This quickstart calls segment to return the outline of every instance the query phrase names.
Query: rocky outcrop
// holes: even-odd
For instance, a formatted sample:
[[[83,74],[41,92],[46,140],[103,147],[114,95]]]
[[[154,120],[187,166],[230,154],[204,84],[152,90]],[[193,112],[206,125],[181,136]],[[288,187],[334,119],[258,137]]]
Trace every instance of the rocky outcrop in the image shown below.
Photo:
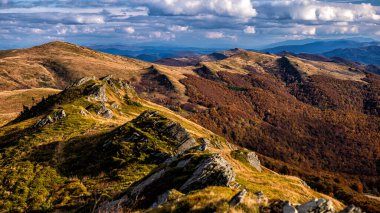
[[[335,212],[335,210],[331,201],[321,198],[319,199],[313,199],[301,205],[297,206],[297,209],[299,213],[309,213],[311,212],[328,213],[332,212],[331,213]]]
[[[151,208],[157,208],[162,205],[168,202],[176,200],[183,196],[184,194],[174,189],[170,190],[169,190],[157,197],[157,200],[152,204]]]
[[[209,147],[211,144],[211,143],[208,139],[204,138],[200,139],[201,141],[201,146],[200,144],[197,148],[197,150],[202,151],[206,151]]]
[[[96,80],[96,77],[94,76],[90,77],[86,77],[82,78],[72,85],[76,87],[81,86],[92,80]]]
[[[262,170],[260,161],[257,155],[253,152],[249,152],[247,155],[247,160],[251,166],[255,168],[257,171],[261,172]]]
[[[115,201],[103,204],[99,209],[100,212],[107,210],[109,212],[115,212],[127,209],[132,206],[157,206],[162,204],[169,195],[165,193],[169,190],[175,189],[182,193],[187,193],[196,190],[205,188],[209,186],[230,186],[231,182],[235,180],[235,172],[229,163],[219,154],[204,154],[202,155],[188,154],[179,158],[174,156],[170,161],[168,160],[160,166],[158,170],[150,174],[140,181],[136,183],[129,189],[127,194],[120,199]],[[180,175],[182,178],[175,178]]]
[[[284,205],[282,211],[283,209],[283,213],[298,213],[298,211],[289,201],[285,201]]]
[[[235,180],[235,173],[231,165],[219,154],[216,154],[212,156],[205,159],[198,164],[192,176],[180,187],[180,191],[187,192],[198,189],[204,188],[208,186],[230,186],[230,183]]]
[[[242,202],[245,197],[247,193],[247,190],[243,189],[243,190],[239,192],[230,200],[229,205],[232,207],[234,207],[238,205]]]
[[[87,95],[88,95],[92,97],[96,100],[102,102],[107,102],[108,100],[108,98],[106,94],[106,87],[103,85],[94,85],[88,90]]]
[[[50,115],[48,115],[38,121],[33,127],[36,128],[40,128],[48,124],[53,123],[66,117],[66,114],[64,110],[59,110],[54,112]]]
[[[112,110],[109,109],[103,104],[99,110],[98,109],[97,114],[105,118],[110,119],[113,117],[113,113]]]
[[[147,128],[151,128],[159,133],[177,142],[177,149],[176,154],[180,154],[196,146],[197,144],[196,140],[179,124],[164,117],[158,112],[154,111],[146,110],[148,111],[143,112],[140,116],[135,119],[135,122],[142,125],[142,127]]]
[[[338,213],[363,213],[362,209],[353,205],[350,205],[343,210]]]

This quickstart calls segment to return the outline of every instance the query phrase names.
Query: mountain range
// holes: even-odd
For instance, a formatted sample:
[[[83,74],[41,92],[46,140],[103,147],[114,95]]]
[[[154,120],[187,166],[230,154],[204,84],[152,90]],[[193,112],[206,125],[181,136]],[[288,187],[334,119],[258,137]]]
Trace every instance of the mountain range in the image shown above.
[[[276,208],[291,208],[300,212],[317,211],[303,208],[313,206],[321,211],[332,211],[331,206],[340,211],[352,203],[368,212],[379,212],[380,160],[380,76],[372,72],[371,68],[342,60],[326,60],[305,55],[289,54],[276,55],[237,49],[207,55],[168,59],[153,63],[104,53],[64,42],[54,42],[27,49],[0,51],[0,99],[5,100],[0,106],[3,126],[0,130],[1,195],[0,207],[6,211],[44,211],[63,210],[110,212],[139,210],[150,211],[194,211],[205,212],[244,211],[276,212]]]

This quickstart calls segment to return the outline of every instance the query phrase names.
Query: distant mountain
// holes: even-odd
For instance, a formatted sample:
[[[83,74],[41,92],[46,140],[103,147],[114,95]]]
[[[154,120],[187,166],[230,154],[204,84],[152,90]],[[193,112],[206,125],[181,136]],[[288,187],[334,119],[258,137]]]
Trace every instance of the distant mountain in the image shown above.
[[[335,41],[338,39],[328,40],[323,40],[319,39],[307,38],[308,39],[292,40],[288,40],[274,43],[267,45],[260,49],[266,49],[283,46],[298,45],[303,45],[311,43],[329,41]],[[354,37],[352,38],[347,38],[343,40],[345,40],[357,42],[372,42],[376,41],[370,38],[362,37]]]
[[[221,60],[228,58],[232,56],[243,52],[244,50],[236,48],[227,51],[219,52],[214,53],[206,55],[192,56],[175,58],[166,58],[155,61],[156,64],[158,64],[170,66],[177,66],[181,67],[190,66],[194,66],[201,62],[209,62]]]
[[[277,53],[285,51],[296,53],[322,53],[331,51],[336,49],[349,48],[356,48],[374,45],[376,45],[379,43],[374,41],[372,42],[363,42],[348,40],[336,40],[332,41],[320,41],[299,45],[291,45],[279,46],[262,50],[263,52]]]
[[[380,46],[365,46],[367,47],[352,48],[336,49],[322,54],[325,56],[328,57],[339,57],[367,64],[371,64],[380,65]]]
[[[125,56],[137,59],[146,61],[151,62],[166,58],[176,58],[183,57],[198,56],[212,53],[218,51],[222,51],[222,49],[207,49],[192,47],[178,47],[156,46],[134,46],[112,45],[99,45],[89,47],[98,51],[115,55]]]

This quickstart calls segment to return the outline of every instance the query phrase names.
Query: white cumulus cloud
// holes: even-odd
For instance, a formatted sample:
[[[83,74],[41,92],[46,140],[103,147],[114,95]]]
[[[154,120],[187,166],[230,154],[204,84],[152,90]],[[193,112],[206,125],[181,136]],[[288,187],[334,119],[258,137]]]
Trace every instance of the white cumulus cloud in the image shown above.
[[[187,15],[210,14],[224,16],[241,17],[245,18],[249,17],[253,17],[257,15],[257,13],[252,4],[250,0],[140,0],[140,2],[150,8],[152,12],[165,14],[172,15]]]
[[[189,27],[190,26],[184,26],[176,25],[172,25],[174,26],[170,26],[168,29],[171,31],[176,32],[184,32],[188,31]]]
[[[123,28],[123,31],[129,34],[133,34],[135,31],[136,30],[132,27],[127,27]]]
[[[290,19],[294,20],[317,21],[346,21],[350,22],[355,21],[380,21],[380,16],[377,12],[376,7],[369,4],[359,4],[337,3],[325,2],[314,0],[261,0],[253,3],[259,12],[259,16],[271,19]]]
[[[243,29],[244,33],[249,34],[255,34],[256,32],[255,27],[253,26],[246,26],[244,30]]]
[[[225,37],[224,33],[220,32],[207,32],[206,34],[206,38],[213,39],[218,39],[223,38]]]

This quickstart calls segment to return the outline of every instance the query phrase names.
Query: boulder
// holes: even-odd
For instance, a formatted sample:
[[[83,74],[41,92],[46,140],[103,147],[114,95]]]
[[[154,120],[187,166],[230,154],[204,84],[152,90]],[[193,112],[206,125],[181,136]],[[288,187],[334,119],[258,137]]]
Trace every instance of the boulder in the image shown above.
[[[103,104],[99,110],[98,109],[97,114],[105,118],[110,119],[113,117],[113,112],[109,109]]]
[[[257,171],[262,172],[261,164],[259,159],[257,155],[253,152],[249,152],[247,155],[247,160],[251,166],[255,168]]]
[[[35,124],[34,125],[33,127],[36,128],[40,128],[50,123],[53,123],[54,121],[51,117],[50,115],[47,116],[41,119]]]
[[[127,211],[130,207],[143,206],[158,206],[167,200],[168,195],[166,192],[169,190],[175,189],[182,193],[187,193],[191,191],[205,188],[209,186],[230,186],[232,181],[235,179],[235,173],[232,168],[226,160],[222,158],[220,154],[205,154],[201,155],[195,154],[188,154],[179,158],[175,157],[172,158],[158,167],[157,171],[153,172],[138,182],[134,184],[127,190],[126,194],[119,199],[114,201],[105,203],[99,207],[98,212],[116,212],[120,212]],[[157,197],[157,194],[161,194],[162,196]],[[174,178],[178,176],[182,178]]]
[[[197,166],[191,177],[180,187],[180,191],[187,192],[198,189],[204,188],[208,186],[230,186],[231,182],[235,181],[235,173],[231,165],[219,154],[214,155],[209,157],[201,161]]]
[[[46,125],[54,122],[64,118],[65,116],[66,118],[66,114],[64,110],[59,110],[54,112],[50,115],[48,115],[38,121],[33,127],[36,128],[40,128]]]
[[[188,133],[186,129],[181,126],[180,124],[170,120],[164,117],[159,113],[155,111],[147,110],[135,119],[137,124],[138,122],[144,128],[151,128],[160,134],[164,135],[169,138],[177,142],[177,149],[176,153],[181,154],[190,149],[196,146],[197,144],[196,140]]]
[[[361,213],[363,212],[362,209],[353,205],[350,205],[344,209],[338,213]]]
[[[211,143],[208,139],[204,138],[202,138],[201,141],[201,146],[200,144],[197,148],[197,150],[202,151],[206,151],[210,145]]]
[[[248,190],[244,189],[242,190],[235,195],[229,202],[229,205],[232,207],[234,207],[238,205],[242,202],[245,197],[247,193],[247,191]]]
[[[92,80],[96,80],[96,77],[94,76],[90,77],[86,77],[82,78],[72,85],[75,86],[79,86],[83,85],[88,82]]]
[[[283,213],[298,213],[297,209],[292,205],[291,204],[290,202],[286,201],[285,202],[283,208]]]
[[[335,210],[331,201],[321,198],[319,199],[313,199],[301,205],[297,206],[297,209],[299,213],[308,213],[313,212],[326,213],[335,212]]]
[[[111,105],[111,107],[113,107],[115,109],[120,109],[119,105],[115,102],[114,101]]]
[[[55,111],[52,116],[52,119],[55,121],[59,120],[67,116],[66,115],[66,114],[64,110],[57,110],[59,111]]]
[[[102,102],[107,102],[108,100],[108,98],[106,94],[106,89],[104,85],[93,85],[86,94],[91,96],[96,100]]]
[[[81,109],[80,114],[84,116],[88,116],[89,114],[89,112],[87,110],[83,109]]]
[[[157,208],[162,205],[168,202],[174,201],[185,195],[180,192],[174,189],[170,190],[169,190],[157,197],[157,200],[152,204],[151,208]]]

